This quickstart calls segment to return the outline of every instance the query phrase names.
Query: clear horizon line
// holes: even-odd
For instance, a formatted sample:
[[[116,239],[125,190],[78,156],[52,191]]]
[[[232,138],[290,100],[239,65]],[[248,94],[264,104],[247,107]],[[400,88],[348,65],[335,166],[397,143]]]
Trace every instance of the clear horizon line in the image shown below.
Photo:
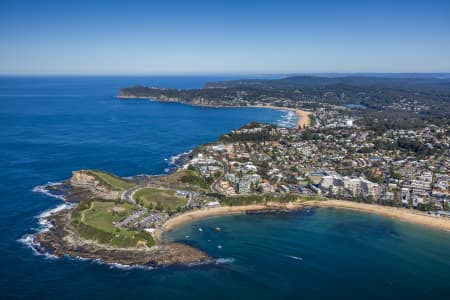
[[[374,72],[364,71],[360,72],[356,71],[348,72],[337,72],[330,71],[326,72],[172,72],[166,73],[162,72],[148,73],[75,73],[0,73],[0,77],[40,77],[59,76],[63,77],[78,76],[221,76],[244,75],[269,76],[303,75],[322,75],[333,74],[337,75],[358,74],[365,74],[363,75],[372,74],[376,75],[391,74],[395,75],[406,74],[421,74],[426,75],[441,74],[450,75],[450,71],[442,72],[443,71],[433,72],[428,71],[424,72],[419,71],[415,72],[404,72],[400,71],[396,72],[382,72],[378,71]]]

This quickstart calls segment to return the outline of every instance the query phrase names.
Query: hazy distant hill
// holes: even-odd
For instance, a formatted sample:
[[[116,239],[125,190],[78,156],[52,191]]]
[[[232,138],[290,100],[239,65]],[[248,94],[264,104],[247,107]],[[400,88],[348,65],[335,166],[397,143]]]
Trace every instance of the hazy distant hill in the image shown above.
[[[267,105],[289,107],[299,107],[312,110],[324,105],[343,106],[350,104],[360,104],[368,109],[358,113],[368,119],[373,117],[374,112],[382,112],[383,116],[392,119],[396,119],[401,115],[410,120],[416,118],[439,119],[439,122],[448,122],[448,116],[450,112],[450,78],[428,74],[402,74],[409,77],[401,77],[397,74],[390,77],[383,77],[379,75],[367,76],[344,76],[336,77],[314,76],[294,76],[278,79],[247,79],[206,83],[203,89],[189,89],[185,90],[138,86],[120,89],[119,98],[150,98],[168,102],[179,102],[197,105],[212,106],[234,106]]]
[[[270,80],[260,79],[225,81],[207,83],[204,88],[231,88],[235,87],[246,88],[273,89],[290,89],[297,88],[301,89],[310,88],[315,88],[335,86],[371,87],[404,88],[418,90],[429,89],[450,90],[450,79],[442,74],[436,74],[436,77],[422,76],[411,74],[406,77],[390,77],[368,76],[355,76],[333,77],[311,76],[296,76]]]

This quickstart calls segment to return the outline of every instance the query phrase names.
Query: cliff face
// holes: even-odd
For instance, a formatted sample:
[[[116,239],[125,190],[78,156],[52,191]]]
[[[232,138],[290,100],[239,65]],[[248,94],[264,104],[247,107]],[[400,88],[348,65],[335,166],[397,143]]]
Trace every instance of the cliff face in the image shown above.
[[[93,194],[97,197],[108,200],[115,200],[121,198],[123,192],[110,190],[109,188],[104,186],[95,176],[84,170],[79,170],[81,171],[76,171],[72,172],[72,176],[70,180],[70,184],[76,187],[87,189]]]

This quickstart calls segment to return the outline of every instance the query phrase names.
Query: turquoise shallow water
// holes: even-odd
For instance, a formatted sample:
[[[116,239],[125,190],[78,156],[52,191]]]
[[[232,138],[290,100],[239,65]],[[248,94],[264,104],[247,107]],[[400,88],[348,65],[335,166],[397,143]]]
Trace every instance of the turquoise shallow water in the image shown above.
[[[218,257],[222,257],[231,262],[211,271],[213,275],[203,280],[212,286],[219,286],[224,296],[237,296],[241,293],[247,295],[254,294],[263,299],[295,298],[314,299],[336,298],[340,299],[433,299],[447,294],[450,290],[450,263],[449,259],[450,247],[449,233],[436,231],[365,213],[334,209],[321,208],[301,211],[292,214],[240,215],[211,218],[186,225],[169,234],[170,240],[187,242]],[[216,231],[215,227],[220,227],[222,231]]]
[[[254,120],[281,124],[286,122],[286,112],[261,109],[215,109],[142,101],[119,101],[114,98],[120,87],[139,83],[183,88],[200,87],[205,81],[229,78],[195,77],[72,77],[52,78],[2,77],[0,83],[0,299],[180,299],[212,299],[248,298],[275,299],[287,298],[388,299],[433,299],[448,296],[450,283],[450,249],[448,233],[434,231],[363,213],[323,209],[287,215],[232,216],[216,219],[210,219],[187,225],[171,234],[170,238],[192,244],[223,260],[222,264],[154,270],[124,269],[70,258],[54,259],[36,255],[28,246],[18,241],[25,235],[39,230],[38,215],[61,204],[60,200],[31,191],[35,186],[68,178],[73,170],[83,168],[100,168],[125,176],[143,173],[160,175],[167,166],[167,159],[203,143],[215,140],[219,135]],[[220,226],[224,229],[218,234],[214,228]]]

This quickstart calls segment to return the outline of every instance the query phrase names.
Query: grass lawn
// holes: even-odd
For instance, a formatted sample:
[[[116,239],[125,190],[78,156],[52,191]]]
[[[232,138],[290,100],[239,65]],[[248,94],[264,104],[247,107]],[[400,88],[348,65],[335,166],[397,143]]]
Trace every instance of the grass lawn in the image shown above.
[[[118,190],[120,191],[127,190],[134,186],[134,184],[130,183],[131,182],[126,181],[119,177],[108,173],[96,170],[89,170],[89,174],[90,173],[96,177],[102,182],[113,190]]]
[[[209,184],[207,183],[205,179],[200,173],[195,171],[182,169],[174,173],[169,175],[164,179],[167,183],[172,184],[180,184],[184,185],[187,184],[197,186],[201,188],[202,189],[206,189],[206,191],[209,187]]]
[[[116,231],[112,223],[114,221],[118,221],[124,217],[132,213],[136,209],[130,204],[125,202],[117,205],[113,202],[106,202],[94,201],[91,203],[91,207],[81,213],[81,218],[84,223],[104,231],[112,233]],[[114,209],[116,208],[122,208],[120,209]]]
[[[102,244],[107,244],[119,247],[134,247],[140,244],[144,244],[150,246],[154,244],[154,241],[150,235],[144,232],[124,229],[116,229],[112,223],[117,221],[130,214],[136,209],[129,203],[117,203],[110,201],[92,201],[87,208],[73,218],[72,223],[82,237],[86,239],[95,240]]]
[[[134,198],[136,202],[147,207],[151,208],[155,208],[158,206],[165,210],[175,210],[182,207],[186,205],[187,199],[183,197],[176,196],[176,192],[174,190],[162,189],[151,188],[147,188],[138,191],[134,194]]]
[[[304,201],[327,201],[328,199],[324,197],[311,195],[310,196],[304,195],[299,195],[298,198],[299,200]]]

